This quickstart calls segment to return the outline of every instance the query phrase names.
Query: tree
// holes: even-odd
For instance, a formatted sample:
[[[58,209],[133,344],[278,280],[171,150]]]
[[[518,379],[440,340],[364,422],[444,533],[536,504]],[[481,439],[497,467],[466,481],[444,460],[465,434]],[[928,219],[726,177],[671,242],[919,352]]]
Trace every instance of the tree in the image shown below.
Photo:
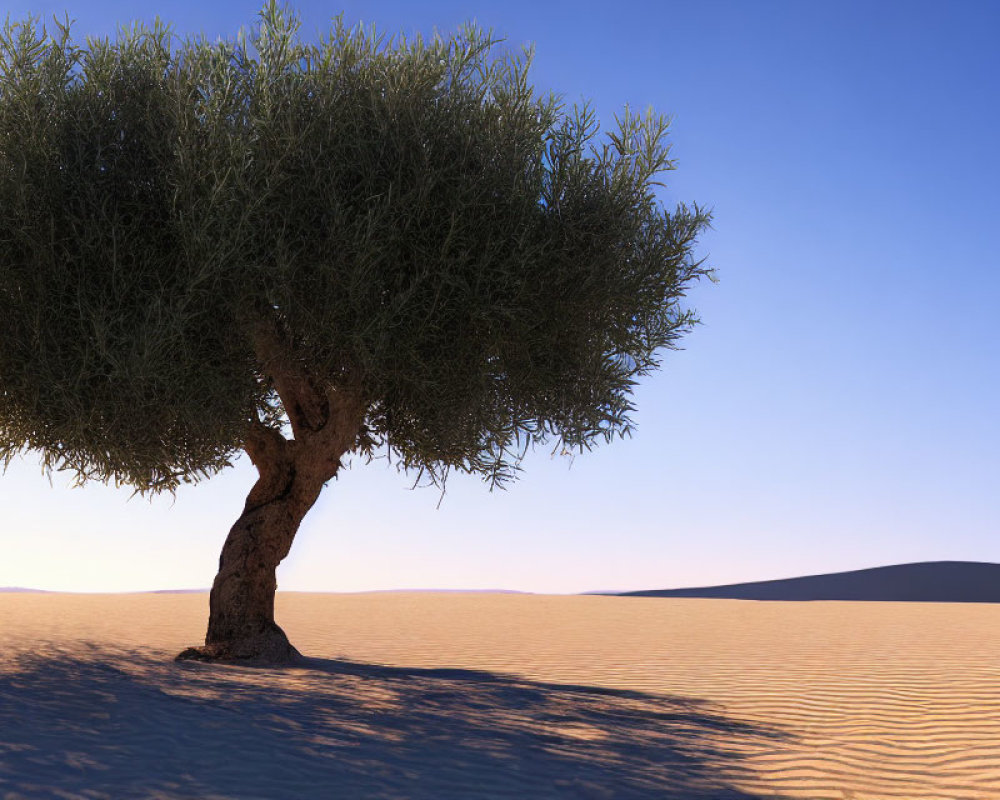
[[[298,656],[274,620],[275,573],[306,513],[349,455],[390,454],[401,468],[442,483],[451,470],[480,475],[493,487],[514,478],[526,449],[545,442],[576,450],[631,432],[632,388],[698,320],[682,303],[687,287],[710,272],[691,252],[710,215],[696,205],[666,211],[654,196],[657,175],[670,168],[665,117],[626,110],[602,142],[589,104],[568,109],[557,95],[537,96],[526,77],[532,54],[500,51],[492,35],[469,26],[447,39],[390,39],[337,21],[317,45],[300,41],[296,15],[270,1],[253,29],[225,42],[175,38],[164,24],[123,28],[116,38],[74,43],[67,19],[49,32],[34,19],[4,25],[0,54],[0,456],[37,451],[46,470],[71,470],[80,484],[95,479],[153,494],[213,475],[244,449],[260,474],[224,546],[211,594],[206,644],[178,657],[282,662]]]

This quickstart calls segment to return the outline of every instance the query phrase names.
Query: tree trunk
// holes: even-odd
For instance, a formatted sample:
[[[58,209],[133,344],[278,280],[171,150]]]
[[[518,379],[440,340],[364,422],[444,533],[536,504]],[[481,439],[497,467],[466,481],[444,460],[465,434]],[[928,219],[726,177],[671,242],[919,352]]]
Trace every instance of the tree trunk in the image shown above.
[[[317,499],[326,481],[335,476],[340,466],[340,458],[356,440],[358,429],[335,431],[333,435],[288,441],[278,432],[258,422],[253,426],[246,448],[260,475],[249,495],[243,512],[230,531],[221,553],[219,569],[211,591],[209,624],[204,646],[185,650],[176,657],[180,660],[234,661],[277,664],[294,662],[301,657],[274,620],[274,602],[277,585],[276,568],[288,553],[301,521]]]
[[[210,594],[210,616],[204,647],[190,648],[179,655],[179,659],[238,661],[261,663],[290,663],[301,657],[274,619],[277,566],[287,555],[303,517],[318,497],[323,485],[323,477],[310,473],[293,459],[286,457],[270,465],[271,476],[262,475],[248,498],[245,509],[230,531],[221,554],[218,572]],[[287,448],[295,443],[286,441]]]
[[[254,348],[262,369],[274,385],[290,422],[294,439],[286,439],[280,432],[255,419],[249,426],[244,446],[259,474],[242,513],[230,531],[222,551],[219,569],[210,594],[210,617],[204,646],[184,650],[177,659],[281,664],[302,658],[273,618],[277,567],[288,553],[302,519],[315,502],[326,482],[335,476],[341,465],[341,456],[355,448],[364,423],[365,407],[358,384],[321,389],[302,361],[296,358],[294,348],[277,315],[264,305],[250,329]]]

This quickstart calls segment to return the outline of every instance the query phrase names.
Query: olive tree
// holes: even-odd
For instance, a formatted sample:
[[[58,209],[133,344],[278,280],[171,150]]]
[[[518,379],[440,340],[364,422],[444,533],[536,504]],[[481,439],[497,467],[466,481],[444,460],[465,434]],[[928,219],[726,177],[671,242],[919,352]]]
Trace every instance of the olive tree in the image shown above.
[[[665,117],[624,111],[603,136],[589,104],[568,106],[555,94],[539,95],[527,80],[532,50],[513,54],[488,32],[469,26],[447,38],[389,38],[336,21],[318,43],[302,42],[295,13],[270,2],[252,28],[227,41],[177,37],[161,22],[122,28],[115,38],[74,40],[69,22],[6,21],[0,42],[0,456],[36,451],[45,470],[70,470],[79,484],[92,480],[130,486],[146,496],[210,477],[244,450],[260,474],[225,542],[211,594],[207,641],[178,657],[281,662],[299,657],[274,619],[275,573],[306,513],[349,455],[389,454],[400,467],[441,483],[451,471],[480,475],[493,487],[515,478],[525,451],[542,442],[575,451],[630,432],[633,388],[698,320],[682,301],[692,283],[711,272],[691,253],[710,216],[696,204],[667,211],[655,196],[657,177],[670,168]]]

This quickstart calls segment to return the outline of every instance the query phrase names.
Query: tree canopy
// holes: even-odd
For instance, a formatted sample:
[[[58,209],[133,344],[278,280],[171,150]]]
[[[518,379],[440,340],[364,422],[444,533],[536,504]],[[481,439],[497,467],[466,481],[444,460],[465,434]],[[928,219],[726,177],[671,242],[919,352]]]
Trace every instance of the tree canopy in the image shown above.
[[[710,216],[697,204],[666,210],[655,196],[659,175],[670,168],[666,117],[625,110],[602,136],[592,108],[537,94],[527,80],[532,52],[510,53],[491,33],[469,26],[448,37],[405,39],[336,23],[316,44],[301,41],[295,14],[270,2],[254,28],[229,41],[181,40],[160,22],[123,28],[115,39],[74,40],[69,21],[46,28],[34,19],[6,24],[0,36],[0,456],[36,449],[48,467],[153,493],[207,476],[230,463],[254,419],[278,429],[286,413],[252,335],[263,319],[283,331],[302,373],[321,386],[351,385],[364,397],[365,419],[356,448],[367,455],[385,448],[404,467],[443,477],[450,470],[478,473],[495,484],[512,478],[524,449],[549,440],[573,450],[630,431],[633,387],[698,320],[683,302],[686,289],[709,271],[692,251]]]

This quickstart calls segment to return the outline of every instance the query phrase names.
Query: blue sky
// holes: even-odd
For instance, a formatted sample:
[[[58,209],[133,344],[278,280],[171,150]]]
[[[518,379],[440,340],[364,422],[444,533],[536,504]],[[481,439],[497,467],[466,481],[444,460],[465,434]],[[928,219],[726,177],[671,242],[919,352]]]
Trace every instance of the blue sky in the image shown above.
[[[527,458],[523,477],[507,491],[490,493],[476,478],[454,478],[439,509],[436,489],[409,491],[412,481],[380,463],[356,463],[331,485],[307,518],[278,576],[281,589],[340,591],[398,588],[499,588],[546,592],[658,588],[764,579],[922,560],[1000,560],[1000,269],[1000,175],[997,29],[1000,6],[991,2],[618,2],[584,13],[579,2],[372,2],[329,5],[311,1],[297,4],[308,39],[341,10],[348,25],[363,20],[389,32],[450,31],[470,18],[506,37],[512,47],[535,42],[534,85],[574,100],[590,98],[600,119],[608,124],[625,103],[670,114],[676,171],[668,174],[663,202],[696,201],[714,209],[714,226],[698,248],[718,270],[720,284],[701,284],[689,296],[704,322],[637,390],[637,435],[569,461],[540,450]],[[0,478],[0,499],[8,516],[0,530],[0,584],[64,590],[115,591],[209,586],[228,529],[256,476],[247,459],[209,481],[151,502],[96,484],[76,490],[58,473],[50,486],[30,453]],[[182,2],[146,9],[174,23],[176,32],[227,36],[255,19],[257,2]],[[91,0],[76,5],[8,3],[11,17],[69,12],[79,35],[108,33],[137,14],[134,3]]]

